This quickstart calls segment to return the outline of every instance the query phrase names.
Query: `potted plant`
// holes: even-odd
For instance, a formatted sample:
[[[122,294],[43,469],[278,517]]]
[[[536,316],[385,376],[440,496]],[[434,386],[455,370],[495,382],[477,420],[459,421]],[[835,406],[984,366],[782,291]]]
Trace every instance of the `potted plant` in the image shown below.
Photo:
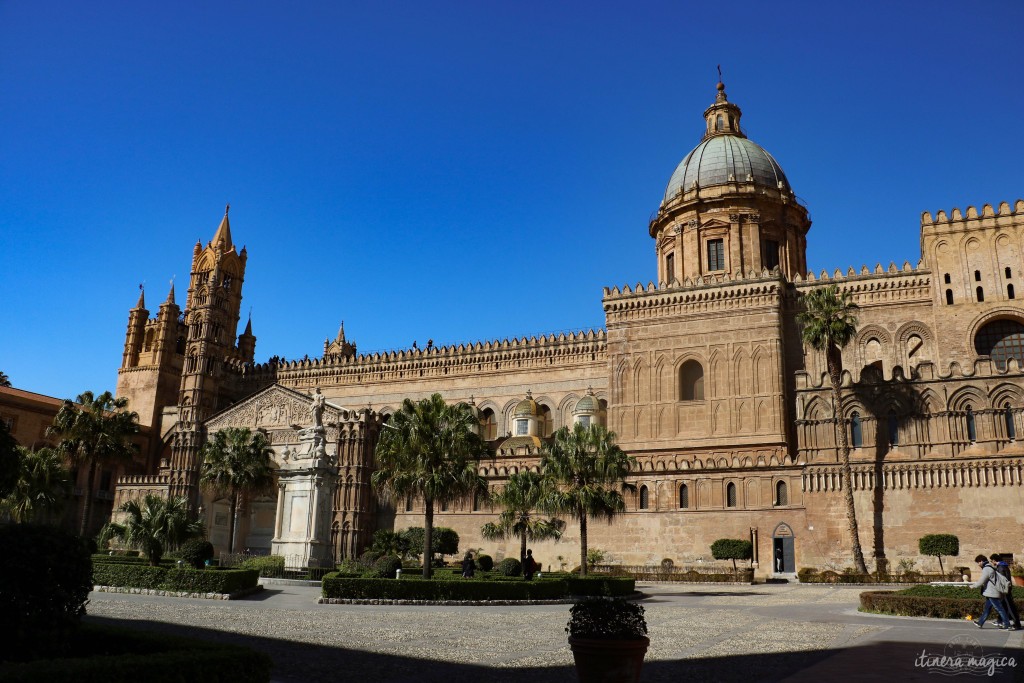
[[[1011,576],[1013,585],[1018,586],[1024,586],[1024,566],[1016,562],[1011,565]]]
[[[580,683],[637,683],[649,641],[643,606],[618,598],[588,598],[575,604],[570,610],[571,618],[567,625],[568,641],[572,651]]]

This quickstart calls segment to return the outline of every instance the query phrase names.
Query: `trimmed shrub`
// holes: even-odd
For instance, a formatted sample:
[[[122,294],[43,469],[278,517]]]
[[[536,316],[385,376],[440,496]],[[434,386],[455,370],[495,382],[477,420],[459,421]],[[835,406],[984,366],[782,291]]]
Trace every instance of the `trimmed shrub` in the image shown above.
[[[124,563],[99,563],[93,566],[93,580],[96,585],[149,589],[157,589],[163,580],[169,568],[161,567],[150,567],[147,562],[138,564]]]
[[[751,540],[733,539],[718,539],[711,544],[711,551],[714,558],[720,560],[726,559],[732,560],[734,571],[737,569],[736,564],[736,560],[748,560],[752,558],[753,547]]]
[[[570,594],[576,596],[626,596],[635,592],[635,580],[631,578],[623,578],[597,577],[589,575],[585,577],[574,577],[566,579],[567,588]]]
[[[120,554],[111,555],[99,553],[100,554],[92,554],[91,558],[93,566],[100,564],[120,564],[149,565],[149,559],[137,555],[131,556]],[[161,566],[171,567],[176,563],[172,560],[167,558],[161,560]]]
[[[919,552],[923,555],[934,556],[938,558],[941,573],[945,572],[942,563],[942,556],[959,556],[959,540],[957,536],[950,534],[929,534],[919,538]]]
[[[480,554],[476,559],[476,563],[479,569],[483,571],[491,571],[494,566],[493,558],[491,556],[484,554]]]
[[[8,683],[37,683],[41,681],[74,681],[78,683],[109,683],[113,681],[145,681],[149,683],[178,683],[186,680],[201,683],[256,683],[269,681],[273,662],[266,654],[235,645],[213,643],[162,634],[86,623],[82,625],[76,637],[69,642],[68,658],[52,657],[26,662],[0,664],[0,679]]]
[[[797,573],[798,580],[803,583],[812,582],[813,578],[819,571],[815,568],[808,567],[804,567],[799,569]]]
[[[520,576],[522,573],[522,563],[517,559],[509,557],[502,560],[497,566],[497,571],[504,576]]]
[[[259,571],[252,569],[213,570],[180,569],[126,564],[111,563],[94,567],[93,578],[97,585],[120,587],[202,593],[212,593],[227,594],[256,586],[259,578]]]
[[[11,658],[30,658],[36,655],[59,656],[77,629],[92,587],[91,561],[88,547],[80,537],[51,527],[20,524],[0,527],[0,545],[6,554],[0,565],[0,620],[7,635],[0,642],[0,660]]]
[[[396,571],[401,568],[402,564],[400,558],[396,556],[388,556],[386,555],[381,557],[375,562],[372,570],[366,574],[367,578],[373,578],[394,579],[396,575]]]
[[[860,594],[861,610],[903,616],[919,616],[937,618],[963,619],[980,615],[985,601],[979,595],[977,590],[966,586],[938,586],[922,585],[898,591],[871,591]],[[1024,609],[1024,600],[1014,599],[1018,609]]]
[[[322,594],[325,598],[358,599],[433,600],[507,600],[558,599],[567,596],[567,586],[564,580],[536,581],[494,581],[469,579],[455,580],[408,580],[404,577],[400,580],[360,578],[343,578],[334,573],[325,576],[322,585]]]
[[[211,560],[214,556],[214,546],[209,541],[204,539],[194,538],[184,542],[175,554],[177,558],[187,563],[194,568],[199,569],[204,567],[207,560]]]
[[[267,556],[249,557],[237,565],[237,569],[256,570],[262,578],[263,577],[279,578],[284,576],[285,570],[285,560],[284,556],[271,555]]]

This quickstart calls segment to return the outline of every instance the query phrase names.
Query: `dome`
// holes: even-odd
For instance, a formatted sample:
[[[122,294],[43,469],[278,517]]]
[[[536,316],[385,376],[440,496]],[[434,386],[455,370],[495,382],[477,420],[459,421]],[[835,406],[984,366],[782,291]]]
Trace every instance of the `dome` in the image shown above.
[[[538,412],[537,404],[530,396],[517,404],[514,411],[514,417],[529,417],[536,416]]]
[[[791,188],[781,167],[769,153],[753,141],[738,135],[715,135],[705,139],[683,159],[670,178],[664,197],[666,201],[675,196],[681,188],[688,191],[695,182],[699,188],[733,181],[742,183],[752,181],[756,185],[778,189],[780,182],[786,190]]]
[[[598,406],[596,398],[592,394],[583,397],[576,405],[575,412],[595,412],[598,410]]]

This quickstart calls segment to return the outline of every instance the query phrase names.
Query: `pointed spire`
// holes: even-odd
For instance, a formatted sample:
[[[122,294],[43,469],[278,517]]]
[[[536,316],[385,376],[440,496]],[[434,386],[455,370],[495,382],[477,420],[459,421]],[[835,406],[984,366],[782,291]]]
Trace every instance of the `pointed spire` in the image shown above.
[[[719,135],[731,135],[739,137],[746,137],[740,127],[740,119],[742,112],[738,106],[728,101],[724,83],[721,79],[721,69],[719,64],[718,70],[719,74],[719,80],[716,86],[716,95],[715,102],[705,110],[704,115],[707,124],[704,139]]]
[[[243,334],[248,336],[252,336],[251,315],[251,310]]]
[[[145,309],[144,292],[144,284],[140,283],[139,285],[140,295],[136,307],[138,309]]]
[[[175,294],[174,279],[172,278],[170,282],[170,287],[167,299],[165,303],[170,304],[175,304]]]
[[[342,321],[340,325],[338,333],[335,341],[339,343],[345,343],[344,322]]]
[[[224,216],[213,238],[212,243],[216,244],[220,243],[224,251],[230,250],[233,245],[231,238],[228,214],[231,205],[227,203]]]

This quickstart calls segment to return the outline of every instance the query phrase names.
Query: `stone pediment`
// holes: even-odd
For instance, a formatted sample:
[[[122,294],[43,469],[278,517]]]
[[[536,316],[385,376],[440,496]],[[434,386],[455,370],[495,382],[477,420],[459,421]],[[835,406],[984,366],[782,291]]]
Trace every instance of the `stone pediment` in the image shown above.
[[[313,402],[312,396],[277,384],[273,384],[209,418],[205,423],[208,433],[213,433],[227,427],[247,427],[254,430],[258,428],[268,431],[289,430],[298,427],[308,427],[314,423],[310,408]],[[324,424],[338,423],[348,418],[350,411],[325,400],[322,417]]]

